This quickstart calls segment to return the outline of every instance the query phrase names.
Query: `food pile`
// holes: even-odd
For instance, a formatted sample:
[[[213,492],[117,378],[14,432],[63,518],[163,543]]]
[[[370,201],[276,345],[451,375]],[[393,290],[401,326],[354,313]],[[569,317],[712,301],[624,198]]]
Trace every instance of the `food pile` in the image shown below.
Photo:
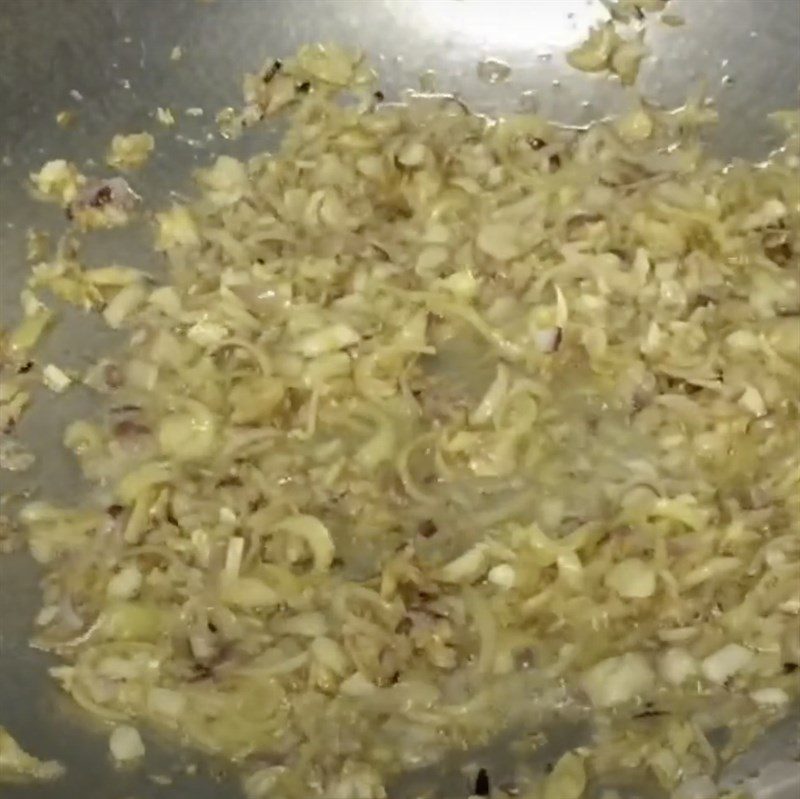
[[[52,674],[81,706],[119,725],[146,721],[193,746],[244,763],[248,797],[384,797],[393,774],[439,761],[452,748],[479,744],[509,725],[537,726],[565,706],[596,720],[594,742],[564,754],[551,773],[519,782],[530,797],[577,799],[593,779],[641,770],[672,792],[715,771],[797,696],[800,536],[800,302],[798,268],[800,147],[796,119],[785,114],[788,143],[765,164],[719,163],[705,152],[700,135],[716,114],[700,100],[669,112],[638,102],[627,115],[582,129],[562,129],[533,114],[487,119],[450,95],[412,97],[405,105],[385,104],[363,57],[337,47],[309,46],[245,79],[245,108],[221,115],[228,134],[280,113],[290,121],[281,148],[244,162],[223,155],[196,175],[197,198],[155,214],[155,247],[164,254],[165,274],[150,276],[125,267],[87,268],[74,231],[32,268],[22,325],[3,338],[5,392],[24,392],[39,368],[20,370],[52,316],[41,297],[47,291],[129,332],[126,347],[66,384],[81,380],[104,396],[104,412],[69,425],[64,440],[95,487],[91,500],[68,508],[34,500],[21,513],[30,549],[46,572],[37,643],[64,658]],[[140,212],[139,198],[122,178],[98,185],[62,161],[32,177],[40,191],[71,209],[74,229],[115,225]],[[732,734],[721,756],[708,742],[709,731],[729,724]]]

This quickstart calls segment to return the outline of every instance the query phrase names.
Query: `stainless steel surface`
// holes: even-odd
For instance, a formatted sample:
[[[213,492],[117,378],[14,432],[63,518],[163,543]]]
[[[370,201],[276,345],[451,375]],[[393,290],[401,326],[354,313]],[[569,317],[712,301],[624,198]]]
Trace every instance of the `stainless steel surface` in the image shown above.
[[[334,40],[358,45],[369,51],[383,74],[383,87],[389,97],[431,68],[438,76],[438,88],[459,91],[479,108],[488,110],[535,103],[543,112],[569,122],[584,122],[626,104],[630,96],[616,86],[565,69],[563,53],[604,10],[596,0],[218,0],[210,5],[191,0],[0,0],[0,308],[6,323],[16,315],[17,296],[25,274],[24,229],[31,224],[55,229],[64,224],[55,210],[31,202],[22,186],[27,174],[51,156],[79,160],[100,156],[114,132],[148,129],[158,137],[157,152],[149,168],[134,183],[150,204],[163,202],[170,188],[180,188],[192,164],[206,162],[213,153],[262,149],[273,141],[267,132],[255,132],[235,146],[213,135],[213,113],[222,106],[237,103],[240,73],[259,65],[268,56],[286,54],[305,41]],[[647,96],[675,105],[700,80],[717,99],[722,121],[714,144],[720,155],[755,157],[768,151],[771,141],[765,113],[797,104],[800,75],[800,3],[796,0],[672,0],[671,9],[684,15],[688,25],[675,31],[653,20],[648,37],[656,56],[645,67],[641,87]],[[50,786],[2,789],[4,797],[105,799],[181,797],[232,799],[239,794],[233,780],[211,780],[205,767],[193,778],[180,770],[193,756],[151,741],[148,767],[140,772],[114,772],[106,754],[106,734],[62,700],[44,673],[50,659],[25,645],[37,603],[36,570],[24,555],[0,558],[0,719],[31,751],[61,760],[69,767],[67,778]],[[58,402],[40,402],[22,426],[34,439],[40,466],[33,477],[14,481],[2,474],[3,491],[25,484],[49,495],[73,493],[79,486],[74,466],[58,444],[64,421],[87,400],[78,390]],[[67,364],[84,363],[109,338],[85,318],[73,318],[47,345],[47,355]],[[747,778],[774,760],[798,755],[797,724],[790,720],[730,774]],[[97,236],[90,257],[148,265],[141,229],[119,237]],[[765,796],[780,799],[798,796],[800,777],[796,763],[788,772],[772,766],[763,773]],[[511,78],[498,86],[480,82],[476,68],[481,57],[497,57],[512,66]],[[171,106],[179,120],[175,129],[160,129],[152,116],[157,106]],[[55,124],[55,114],[64,108],[78,112],[77,125],[65,131]],[[438,795],[451,797],[466,793],[463,778],[455,776]],[[175,775],[171,786],[156,785],[147,775]],[[185,116],[185,109],[197,106],[207,110],[204,118]],[[169,60],[174,44],[185,48],[182,61]],[[501,746],[487,757],[502,763]],[[575,731],[564,727],[565,742]]]

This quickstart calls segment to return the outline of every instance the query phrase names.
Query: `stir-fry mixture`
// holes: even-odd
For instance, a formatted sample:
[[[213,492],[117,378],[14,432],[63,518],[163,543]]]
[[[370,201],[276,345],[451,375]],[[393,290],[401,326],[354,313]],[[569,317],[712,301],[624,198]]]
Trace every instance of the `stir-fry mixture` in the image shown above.
[[[5,370],[19,365],[51,319],[43,291],[102,313],[109,325],[130,330],[127,347],[78,378],[107,396],[104,414],[70,424],[64,439],[95,488],[91,501],[65,508],[35,500],[21,512],[30,547],[46,572],[37,643],[64,658],[52,674],[81,706],[116,723],[115,757],[130,761],[145,751],[132,722],[153,725],[192,745],[245,764],[248,797],[385,798],[392,775],[483,741],[510,725],[543,723],[561,706],[585,711],[595,722],[594,739],[521,787],[530,797],[575,799],[606,774],[647,772],[669,791],[711,775],[797,696],[800,535],[800,301],[798,271],[800,164],[796,121],[787,115],[788,145],[763,164],[717,162],[704,151],[700,133],[716,114],[699,100],[671,113],[640,104],[624,116],[579,130],[559,128],[532,114],[486,119],[451,95],[418,96],[401,105],[384,103],[364,60],[339,48],[312,46],[245,79],[246,107],[221,115],[229,134],[280,112],[290,120],[281,148],[244,163],[224,155],[196,174],[197,199],[156,213],[156,248],[165,255],[165,274],[152,277],[124,267],[86,268],[74,232],[32,269],[23,324],[4,338]],[[116,225],[137,212],[139,199],[125,181],[92,182],[64,161],[33,176],[39,190],[68,206],[75,228]],[[2,383],[6,410],[38,374],[36,366]],[[112,152],[139,164],[153,140],[118,140]],[[721,754],[709,743],[708,733],[723,725],[732,732]],[[52,366],[50,388],[65,390],[77,379]]]

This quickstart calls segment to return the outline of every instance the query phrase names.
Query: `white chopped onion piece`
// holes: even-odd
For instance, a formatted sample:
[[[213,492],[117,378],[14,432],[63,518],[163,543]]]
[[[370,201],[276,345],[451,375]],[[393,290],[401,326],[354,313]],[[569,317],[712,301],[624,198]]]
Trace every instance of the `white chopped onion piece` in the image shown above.
[[[440,579],[449,583],[465,583],[472,582],[484,574],[488,565],[485,545],[479,544],[472,548],[444,566],[440,572]]]
[[[44,367],[42,374],[43,382],[48,388],[56,393],[62,393],[71,385],[72,381],[70,377],[62,370],[57,366],[53,364],[49,364]]]
[[[313,655],[321,664],[340,676],[344,676],[349,669],[349,664],[348,659],[343,649],[334,639],[326,637],[317,637],[311,643],[311,650]]]
[[[663,653],[660,659],[658,668],[660,676],[671,685],[681,685],[698,673],[698,665],[696,660],[686,649],[679,647],[673,647]]]
[[[112,730],[109,740],[109,748],[114,760],[121,764],[133,762],[143,758],[145,751],[145,747],[141,737],[137,729],[129,725],[119,725]]]
[[[302,637],[318,638],[326,636],[328,629],[328,623],[325,617],[321,612],[310,611],[305,613],[300,613],[277,623],[276,627],[282,634],[304,636]]]
[[[338,323],[310,334],[297,342],[295,349],[306,357],[314,357],[348,347],[358,342],[360,337],[348,324]]]
[[[656,588],[656,577],[654,568],[639,558],[628,558],[614,565],[605,576],[605,584],[623,598],[636,599],[651,597],[654,593]]]
[[[425,160],[427,153],[426,147],[420,142],[412,142],[405,146],[398,155],[397,159],[403,166],[410,167],[416,167],[422,165]]]
[[[644,109],[640,107],[621,117],[616,123],[616,127],[621,136],[628,141],[642,141],[648,138],[652,135],[654,128],[654,124],[652,118]]]
[[[119,572],[112,576],[108,583],[107,590],[108,596],[117,599],[132,599],[137,595],[142,585],[143,577],[141,570],[136,565],[129,565],[120,570]]]
[[[226,603],[240,608],[249,609],[268,607],[273,607],[279,603],[280,599],[276,591],[259,578],[248,576],[239,576],[230,578],[226,577],[222,584],[220,593],[222,600]]]
[[[479,229],[476,240],[477,246],[483,253],[501,262],[508,261],[519,255],[520,250],[516,242],[517,236],[517,229],[513,225],[501,223],[486,224]]]
[[[459,271],[437,281],[437,284],[455,296],[462,299],[467,300],[476,296],[479,288],[479,281],[472,272],[466,271]]]
[[[779,605],[779,609],[784,613],[796,615],[800,614],[800,595],[787,600]]]
[[[542,353],[549,354],[557,351],[561,343],[563,332],[560,327],[543,328],[536,331],[535,336],[536,345]]]
[[[703,676],[711,682],[721,685],[736,675],[750,664],[755,656],[754,651],[735,643],[729,643],[705,658],[701,663],[701,669]]]
[[[615,706],[648,694],[653,688],[655,681],[655,675],[647,658],[642,653],[629,653],[618,657],[612,657],[600,662],[584,673],[581,679],[581,686],[595,707],[604,708]]]
[[[741,566],[741,562],[739,558],[731,557],[716,557],[690,571],[682,578],[681,583],[685,588],[691,588],[701,584],[706,581],[735,570]]]
[[[512,566],[508,564],[500,564],[491,568],[488,573],[487,578],[490,582],[497,586],[506,590],[513,588],[517,580],[516,572]]]
[[[189,328],[186,335],[190,340],[203,347],[216,347],[229,336],[229,331],[224,325],[218,324],[207,320],[203,320],[196,323]]]
[[[555,316],[556,327],[563,329],[567,324],[569,317],[568,305],[564,294],[560,287],[557,284],[554,288],[556,297],[556,318]]]
[[[469,418],[470,424],[478,426],[487,422],[495,417],[507,395],[509,387],[509,370],[503,363],[498,366],[496,377],[479,404],[471,413]]]
[[[767,409],[764,400],[761,394],[755,386],[749,385],[748,384],[739,400],[739,404],[755,416],[760,417],[766,415]]]
[[[765,706],[781,707],[789,703],[790,698],[786,691],[780,688],[762,688],[751,692],[750,696],[757,704]]]
[[[344,695],[352,697],[362,697],[369,696],[377,691],[376,686],[365,677],[362,673],[357,671],[341,683],[340,688]]]
[[[313,556],[315,570],[321,572],[327,571],[332,563],[335,551],[333,540],[326,526],[317,518],[307,515],[301,515],[285,519],[276,526],[276,530],[284,532],[304,540],[308,545]]]
[[[568,752],[560,758],[547,778],[544,785],[543,799],[579,799],[583,796],[586,788],[587,780],[583,757],[575,752]]]
[[[179,718],[185,709],[187,700],[185,695],[179,690],[168,689],[159,687],[152,687],[149,691],[147,700],[149,709],[158,716],[165,717],[169,719],[175,719]]]
[[[245,542],[243,538],[237,536],[230,539],[228,543],[223,573],[226,578],[230,579],[238,577],[240,572],[244,549]]]
[[[672,796],[672,799],[717,799],[720,794],[719,788],[711,777],[703,775],[687,778],[677,787]]]
[[[108,326],[115,329],[122,326],[126,319],[131,316],[146,299],[146,289],[140,284],[136,283],[124,287],[112,298],[103,311],[103,316]]]
[[[742,223],[742,227],[746,230],[751,230],[766,227],[782,220],[788,212],[788,210],[783,202],[776,198],[771,198],[766,200],[762,207],[745,218]]]
[[[158,441],[163,454],[177,461],[186,461],[197,460],[206,456],[213,450],[216,442],[217,426],[213,416],[208,409],[198,404],[193,404],[189,411],[169,414],[162,419],[158,431]]]

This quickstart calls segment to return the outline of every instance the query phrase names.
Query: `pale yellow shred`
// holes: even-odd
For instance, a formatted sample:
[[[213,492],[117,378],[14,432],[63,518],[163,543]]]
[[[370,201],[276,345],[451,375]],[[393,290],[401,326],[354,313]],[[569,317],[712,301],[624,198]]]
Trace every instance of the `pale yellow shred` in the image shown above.
[[[63,776],[65,769],[61,764],[55,761],[43,761],[25,752],[5,728],[0,725],[0,783],[37,782],[47,782],[55,780]]]
[[[146,163],[155,146],[154,138],[151,134],[144,132],[131,134],[118,134],[113,137],[106,159],[107,163],[114,168],[124,171],[139,169]]]

